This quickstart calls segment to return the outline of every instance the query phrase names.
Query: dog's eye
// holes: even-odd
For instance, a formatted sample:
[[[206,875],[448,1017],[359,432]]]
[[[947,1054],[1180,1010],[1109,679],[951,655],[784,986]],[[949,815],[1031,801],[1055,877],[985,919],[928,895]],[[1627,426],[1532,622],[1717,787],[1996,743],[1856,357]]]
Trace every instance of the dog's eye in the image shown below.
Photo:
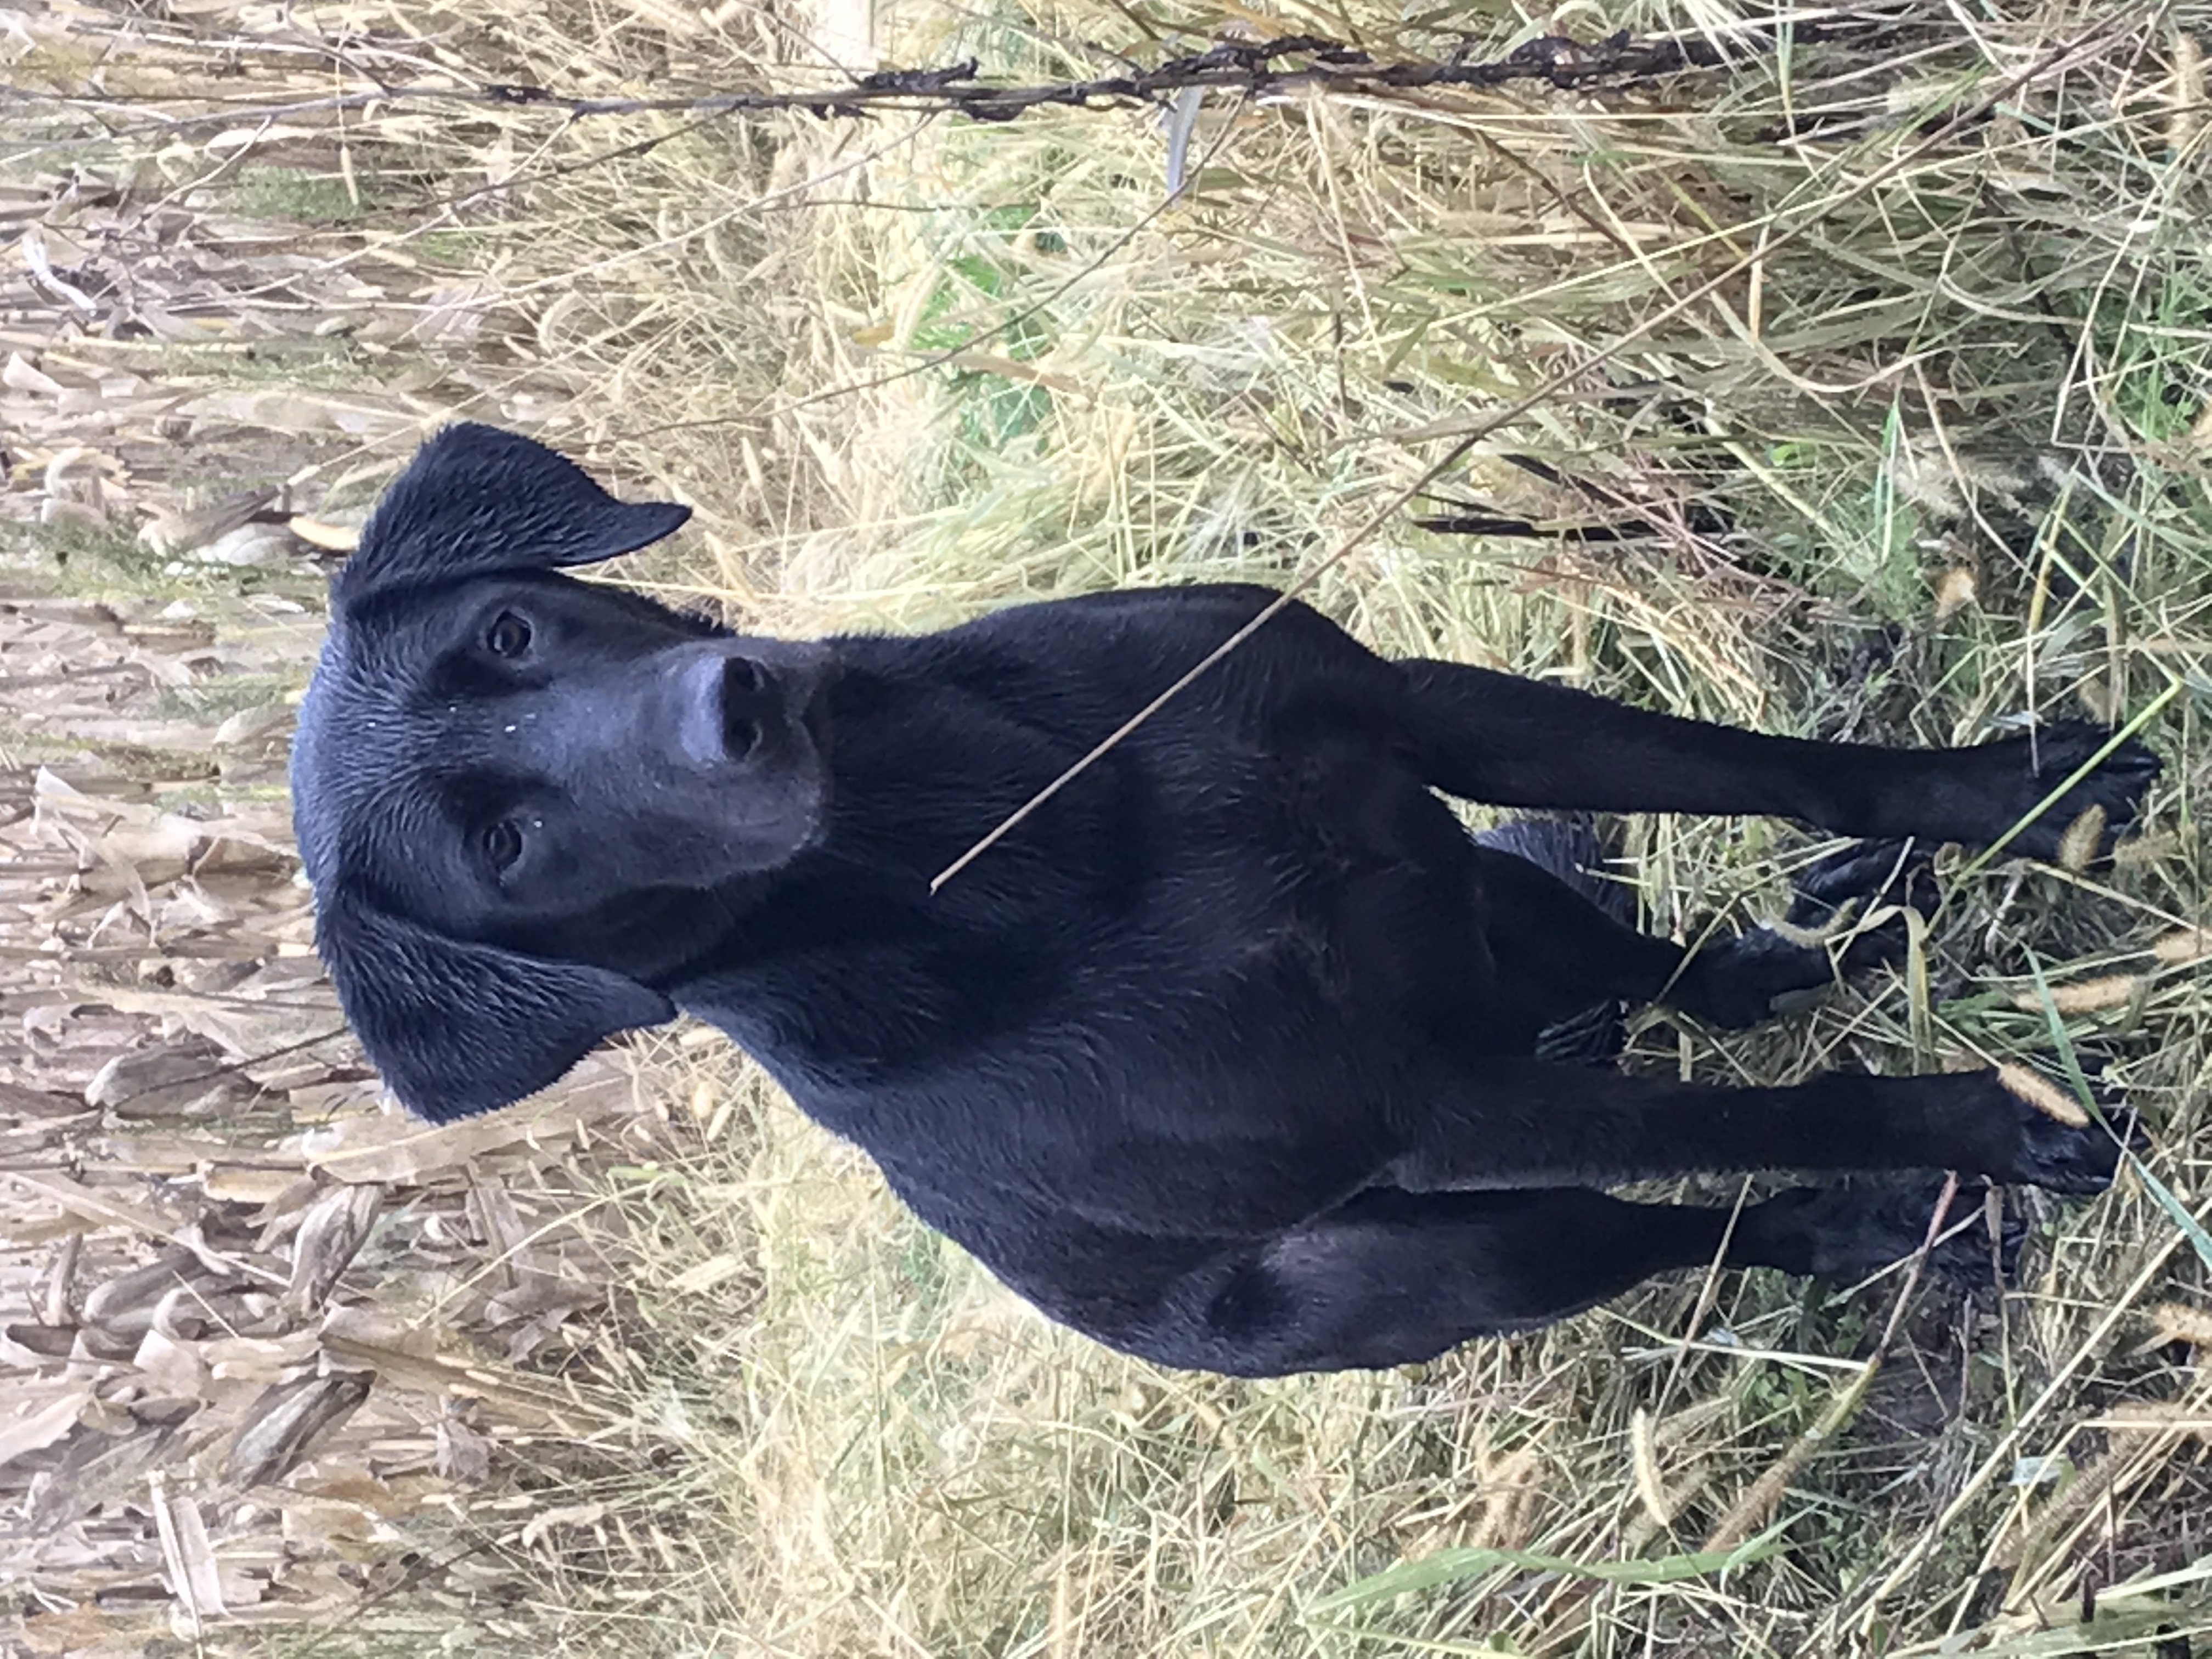
[[[502,611],[491,623],[485,635],[485,646],[493,654],[504,658],[520,657],[526,650],[532,642],[532,632],[528,621],[511,611]]]
[[[523,837],[520,828],[513,820],[499,820],[480,831],[479,841],[484,855],[496,872],[504,872],[518,860],[523,850]]]

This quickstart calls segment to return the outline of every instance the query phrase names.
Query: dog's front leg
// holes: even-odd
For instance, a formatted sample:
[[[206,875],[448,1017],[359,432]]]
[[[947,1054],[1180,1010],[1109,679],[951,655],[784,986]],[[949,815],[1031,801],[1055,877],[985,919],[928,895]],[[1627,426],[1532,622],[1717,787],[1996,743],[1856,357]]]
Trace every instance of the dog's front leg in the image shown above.
[[[2105,733],[2078,725],[2055,726],[2037,735],[1952,750],[1908,750],[1778,738],[1639,710],[1573,690],[1448,662],[1413,659],[1399,665],[1406,691],[1401,717],[1431,782],[1450,793],[1499,805],[1782,816],[1848,835],[1874,837],[1914,836],[1985,846],[2002,836],[2103,744]],[[2102,814],[2099,852],[2128,823],[2160,764],[2147,749],[2130,739],[2012,841],[2014,851],[2053,859],[2069,827],[2093,806]]]

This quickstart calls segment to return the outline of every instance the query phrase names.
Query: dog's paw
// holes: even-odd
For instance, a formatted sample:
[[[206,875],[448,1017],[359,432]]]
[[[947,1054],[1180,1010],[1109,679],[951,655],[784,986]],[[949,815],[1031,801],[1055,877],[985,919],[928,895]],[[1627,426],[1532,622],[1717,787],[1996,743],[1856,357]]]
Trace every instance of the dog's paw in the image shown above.
[[[1940,901],[1932,865],[1932,848],[1907,837],[1855,842],[1814,863],[1799,875],[1782,931],[1812,942],[1850,934],[1843,952],[1843,967],[1849,971],[1899,960],[1909,942],[1904,919],[1893,915],[1873,927],[1850,926],[1886,909],[1910,909],[1924,917],[1933,915]]]
[[[1830,929],[1846,919],[1849,908],[1856,905],[1860,914],[1877,905],[1899,904],[1925,911],[1933,909],[1936,899],[1929,848],[1908,837],[1893,837],[1852,842],[1808,866],[1795,879],[1792,903],[1785,919],[1793,928]]]
[[[2123,1140],[2130,1150],[2143,1151],[2148,1141],[2138,1116],[2110,1091],[2097,1089],[2100,1109],[2110,1128],[2092,1120],[2075,1102],[2038,1078],[2010,1069],[1993,1076],[1996,1109],[2010,1121],[2010,1149],[1989,1160],[1983,1173],[1997,1181],[2034,1185],[2061,1194],[2093,1195],[2107,1188],[2117,1171]]]
[[[1847,973],[1896,959],[1903,954],[1909,937],[1903,919],[1893,915],[1876,927],[1850,931],[1853,921],[1895,905],[1931,915],[1937,902],[1929,852],[1911,839],[1895,838],[1853,842],[1808,866],[1796,881],[1792,903],[1781,923],[1755,928],[1739,938],[1701,951],[1680,974],[1670,999],[1677,1006],[1721,1029],[1739,1029],[1758,1023],[1806,994],[1829,987],[1837,971],[1829,945],[1841,940],[1840,965]]]
[[[1918,1251],[1927,1241],[1944,1186],[1941,1180],[1913,1179],[1866,1182],[1845,1187],[1792,1189],[1746,1212],[1738,1225],[1745,1236],[1745,1258],[1814,1277],[1844,1279],[1863,1277]],[[1978,1182],[1963,1182],[1954,1194],[1927,1265],[1930,1274],[1969,1287],[1990,1283],[1993,1263],[1985,1218],[1988,1188]],[[2008,1216],[2001,1226],[1996,1264],[1999,1274],[2010,1275],[2026,1236],[2025,1224]]]
[[[1709,1025],[1723,1030],[1740,1030],[1756,1024],[1775,1013],[1778,1000],[1827,987],[1834,976],[1826,950],[1797,943],[1764,926],[1732,939],[1705,946],[1685,965],[1665,998],[1669,1004]]]
[[[2137,740],[2130,738],[2008,843],[2009,851],[2075,868],[2109,856],[2117,841],[2136,821],[2143,797],[2162,768],[2159,757]],[[2040,729],[2033,740],[2021,738],[2002,745],[2022,759],[2033,758],[2018,788],[2017,818],[2085,763],[2111,738],[2106,730],[2082,722],[2057,722]]]

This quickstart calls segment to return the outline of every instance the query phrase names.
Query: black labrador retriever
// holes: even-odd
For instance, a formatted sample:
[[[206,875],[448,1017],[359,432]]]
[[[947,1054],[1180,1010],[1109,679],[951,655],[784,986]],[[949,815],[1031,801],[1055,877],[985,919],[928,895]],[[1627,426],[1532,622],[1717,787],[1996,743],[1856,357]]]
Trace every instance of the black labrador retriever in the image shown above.
[[[1275,598],[1238,585],[1125,592],[1019,606],[923,637],[756,638],[559,573],[666,537],[688,509],[616,501],[568,460],[517,434],[459,424],[434,437],[387,491],[334,587],[329,641],[302,708],[292,774],[299,842],[319,901],[319,945],[355,1030],[401,1101],[438,1120],[495,1109],[552,1082],[604,1036],[690,1011],[734,1037],[815,1120],[866,1148],[904,1200],[1048,1314],[1117,1348],[1176,1365],[1255,1376],[1401,1363],[1581,1310],[1657,1272],[1711,1261],[1856,1275],[1919,1244],[1936,1179],[1793,1190],[1741,1212],[1623,1202],[1607,1185],[1698,1170],[1942,1171],[2080,1194],[2101,1188],[2117,1164],[2112,1136],[2046,1116],[1984,1071],[1905,1078],[1831,1074],[1795,1087],[1722,1089],[1564,1062],[1542,1046],[1597,1007],[1659,998],[1720,1026],[1760,1019],[1777,996],[1830,981],[1831,953],[1769,929],[1696,953],[1632,930],[1537,862],[1469,836],[1438,793],[1508,806],[1781,815],[1850,836],[1993,843],[2093,756],[2103,734],[2074,726],[1954,751],[1903,751],[1753,736],[1448,661],[1382,659],[1309,608],[1292,604],[937,892],[931,878]],[[2129,820],[2158,763],[2130,741],[2067,791],[2010,843],[2045,859],[2086,813],[2102,845]],[[1881,889],[1894,849],[1877,846],[1827,885]]]

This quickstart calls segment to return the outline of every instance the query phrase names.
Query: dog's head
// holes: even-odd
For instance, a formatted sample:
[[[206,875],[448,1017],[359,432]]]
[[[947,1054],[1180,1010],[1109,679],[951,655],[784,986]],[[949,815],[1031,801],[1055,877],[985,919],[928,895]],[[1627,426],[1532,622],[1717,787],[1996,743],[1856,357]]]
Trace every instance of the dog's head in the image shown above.
[[[787,863],[819,834],[827,788],[816,712],[828,654],[823,646],[737,637],[638,597],[556,573],[645,547],[683,525],[688,507],[615,501],[573,464],[529,439],[466,423],[442,430],[389,488],[333,586],[329,638],[301,708],[291,769],[295,834],[318,902],[317,944],[353,1027],[395,1093],[413,1110],[439,1120],[502,1106],[554,1080],[605,1035],[672,1018],[672,1003],[646,981],[678,958],[708,895],[726,883]]]

